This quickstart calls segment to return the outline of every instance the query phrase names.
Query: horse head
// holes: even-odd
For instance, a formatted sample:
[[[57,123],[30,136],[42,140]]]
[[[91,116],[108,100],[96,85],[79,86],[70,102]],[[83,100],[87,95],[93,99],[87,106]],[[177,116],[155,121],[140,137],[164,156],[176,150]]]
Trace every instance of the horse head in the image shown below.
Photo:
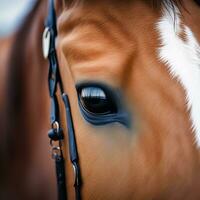
[[[200,120],[199,116],[200,106],[200,98],[199,94],[200,78],[199,66],[200,60],[200,49],[199,45],[200,37],[200,9],[198,0],[100,0],[56,0],[51,2],[49,11],[47,1],[38,1],[21,28],[16,35],[11,53],[7,93],[6,132],[9,137],[6,141],[9,149],[9,180],[16,180],[17,184],[13,181],[13,194],[19,194],[20,199],[55,199],[54,194],[55,178],[52,174],[52,167],[48,150],[49,146],[46,134],[48,127],[50,101],[48,95],[47,77],[48,73],[47,61],[42,58],[42,47],[41,43],[45,17],[47,15],[46,28],[44,34],[44,54],[50,60],[49,83],[50,94],[52,101],[52,130],[48,133],[52,139],[55,133],[61,132],[59,146],[52,141],[54,157],[61,156],[61,172],[58,168],[58,180],[62,175],[61,185],[65,187],[65,180],[68,199],[75,199],[75,194],[73,186],[78,181],[78,192],[82,199],[133,199],[140,200],[151,199],[174,200],[185,199],[200,199],[200,175],[199,151],[200,141]],[[71,160],[79,174],[75,178]],[[38,179],[42,180],[38,186]],[[24,181],[19,182],[22,176]]]
[[[200,18],[198,5],[193,1],[92,1],[87,0],[72,2],[64,5],[65,9],[59,16],[57,20],[58,33],[57,44],[57,51],[61,76],[65,93],[69,96],[81,169],[83,199],[198,199],[200,195],[198,189],[200,185],[199,178],[199,119],[197,115],[199,108],[198,88],[199,80],[199,50],[200,30],[197,22]],[[68,180],[68,188],[71,200],[73,193],[73,174],[68,161],[65,168],[69,175]],[[68,152],[67,135],[64,141],[64,150]],[[65,127],[65,113],[62,112],[62,123]]]

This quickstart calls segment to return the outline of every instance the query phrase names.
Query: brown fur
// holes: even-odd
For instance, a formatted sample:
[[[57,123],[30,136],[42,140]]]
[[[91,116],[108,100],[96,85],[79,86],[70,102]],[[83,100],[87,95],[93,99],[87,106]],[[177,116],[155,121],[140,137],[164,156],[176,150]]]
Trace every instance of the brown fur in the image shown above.
[[[160,10],[156,11],[146,3],[146,1],[84,1],[67,12],[62,14],[59,19],[59,40],[58,44],[60,67],[65,89],[69,94],[77,138],[81,164],[83,183],[83,199],[131,199],[144,200],[149,199],[168,200],[199,199],[200,176],[199,153],[194,144],[194,140],[188,113],[185,106],[185,93],[177,81],[171,78],[166,67],[158,61],[156,50],[159,46],[158,34],[155,30],[155,24],[161,14]],[[113,124],[102,127],[95,127],[85,122],[79,110],[76,91],[74,85],[82,81],[98,81],[120,89],[124,94],[125,101],[132,113],[134,126],[129,130],[117,124]],[[69,175],[68,184],[69,198],[73,199],[72,171],[68,162],[67,169]],[[188,11],[182,8],[183,16],[189,15]],[[199,23],[189,20],[194,25]],[[194,13],[191,8],[190,15]],[[197,10],[195,16],[199,16]]]
[[[185,106],[185,93],[177,81],[171,78],[166,68],[157,58],[156,49],[159,45],[158,34],[155,30],[155,23],[161,14],[159,6],[173,1],[153,1],[147,0],[119,1],[115,0],[103,1],[86,0],[81,3],[71,7],[57,4],[58,22],[58,54],[61,73],[65,89],[69,95],[80,157],[80,161],[83,181],[83,199],[105,199],[168,200],[199,199],[200,177],[199,153],[193,143],[193,134],[190,127],[189,116]],[[46,1],[38,1],[22,27],[15,37],[9,65],[9,75],[6,98],[5,115],[5,132],[7,137],[3,141],[5,147],[4,154],[6,161],[5,168],[3,169],[5,181],[4,199],[55,199],[55,188],[54,171],[50,156],[47,135],[49,115],[49,102],[47,84],[47,64],[42,57],[41,39],[47,6]],[[123,92],[125,101],[133,116],[133,127],[129,130],[121,125],[115,124],[99,127],[93,126],[85,122],[78,107],[75,84],[81,81],[92,81],[99,81],[118,88]],[[181,2],[188,11],[181,7],[184,21],[193,31],[200,42],[199,16],[199,7],[191,1],[183,1],[176,1],[177,5]],[[74,198],[72,169],[67,156],[67,135],[64,142],[64,147],[66,154],[67,187],[70,200]],[[61,104],[62,112],[62,124],[66,128],[63,104]]]

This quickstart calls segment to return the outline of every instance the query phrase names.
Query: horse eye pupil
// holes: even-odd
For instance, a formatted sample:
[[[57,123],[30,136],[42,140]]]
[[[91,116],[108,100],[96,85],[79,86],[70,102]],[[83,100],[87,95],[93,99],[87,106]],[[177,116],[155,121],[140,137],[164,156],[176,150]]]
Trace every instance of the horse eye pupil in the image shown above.
[[[199,6],[200,6],[200,0],[194,0]]]
[[[116,112],[116,109],[113,102],[111,97],[105,93],[103,89],[96,87],[86,87],[81,89],[79,96],[81,104],[85,111],[86,111],[92,114],[102,115],[103,114],[110,114]]]

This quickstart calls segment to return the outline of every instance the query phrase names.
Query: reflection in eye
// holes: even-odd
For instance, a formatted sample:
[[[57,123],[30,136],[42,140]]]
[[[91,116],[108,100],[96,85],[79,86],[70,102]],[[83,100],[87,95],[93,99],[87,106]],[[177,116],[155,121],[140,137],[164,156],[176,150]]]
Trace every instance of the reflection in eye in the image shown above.
[[[91,86],[87,86],[85,87],[84,87],[80,90],[79,95],[80,102],[85,111],[86,111],[92,114],[101,115],[109,114],[118,112],[115,104],[113,101],[112,97],[107,94],[106,93],[102,88],[98,87]]]
[[[87,88],[83,88],[81,92],[81,96],[84,98],[94,97],[95,98],[106,99],[106,95],[102,89],[95,87],[85,87]]]

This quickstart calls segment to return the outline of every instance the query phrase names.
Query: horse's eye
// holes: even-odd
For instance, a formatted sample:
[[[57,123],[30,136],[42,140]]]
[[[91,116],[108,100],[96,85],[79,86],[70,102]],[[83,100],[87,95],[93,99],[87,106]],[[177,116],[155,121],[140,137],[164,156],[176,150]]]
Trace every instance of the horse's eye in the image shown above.
[[[108,94],[102,88],[93,86],[85,86],[87,87],[83,87],[79,92],[79,97],[80,103],[84,110],[92,114],[99,115],[103,115],[115,113],[117,112],[117,109],[115,104],[113,101],[112,97]]]
[[[78,96],[78,100],[80,109],[82,115],[86,121],[93,125],[104,125],[118,122],[126,126],[126,127],[130,127],[130,116],[124,105],[123,98],[123,96],[119,90],[117,89],[101,83],[95,82],[86,82],[84,83],[80,83],[76,85],[77,92]]]

